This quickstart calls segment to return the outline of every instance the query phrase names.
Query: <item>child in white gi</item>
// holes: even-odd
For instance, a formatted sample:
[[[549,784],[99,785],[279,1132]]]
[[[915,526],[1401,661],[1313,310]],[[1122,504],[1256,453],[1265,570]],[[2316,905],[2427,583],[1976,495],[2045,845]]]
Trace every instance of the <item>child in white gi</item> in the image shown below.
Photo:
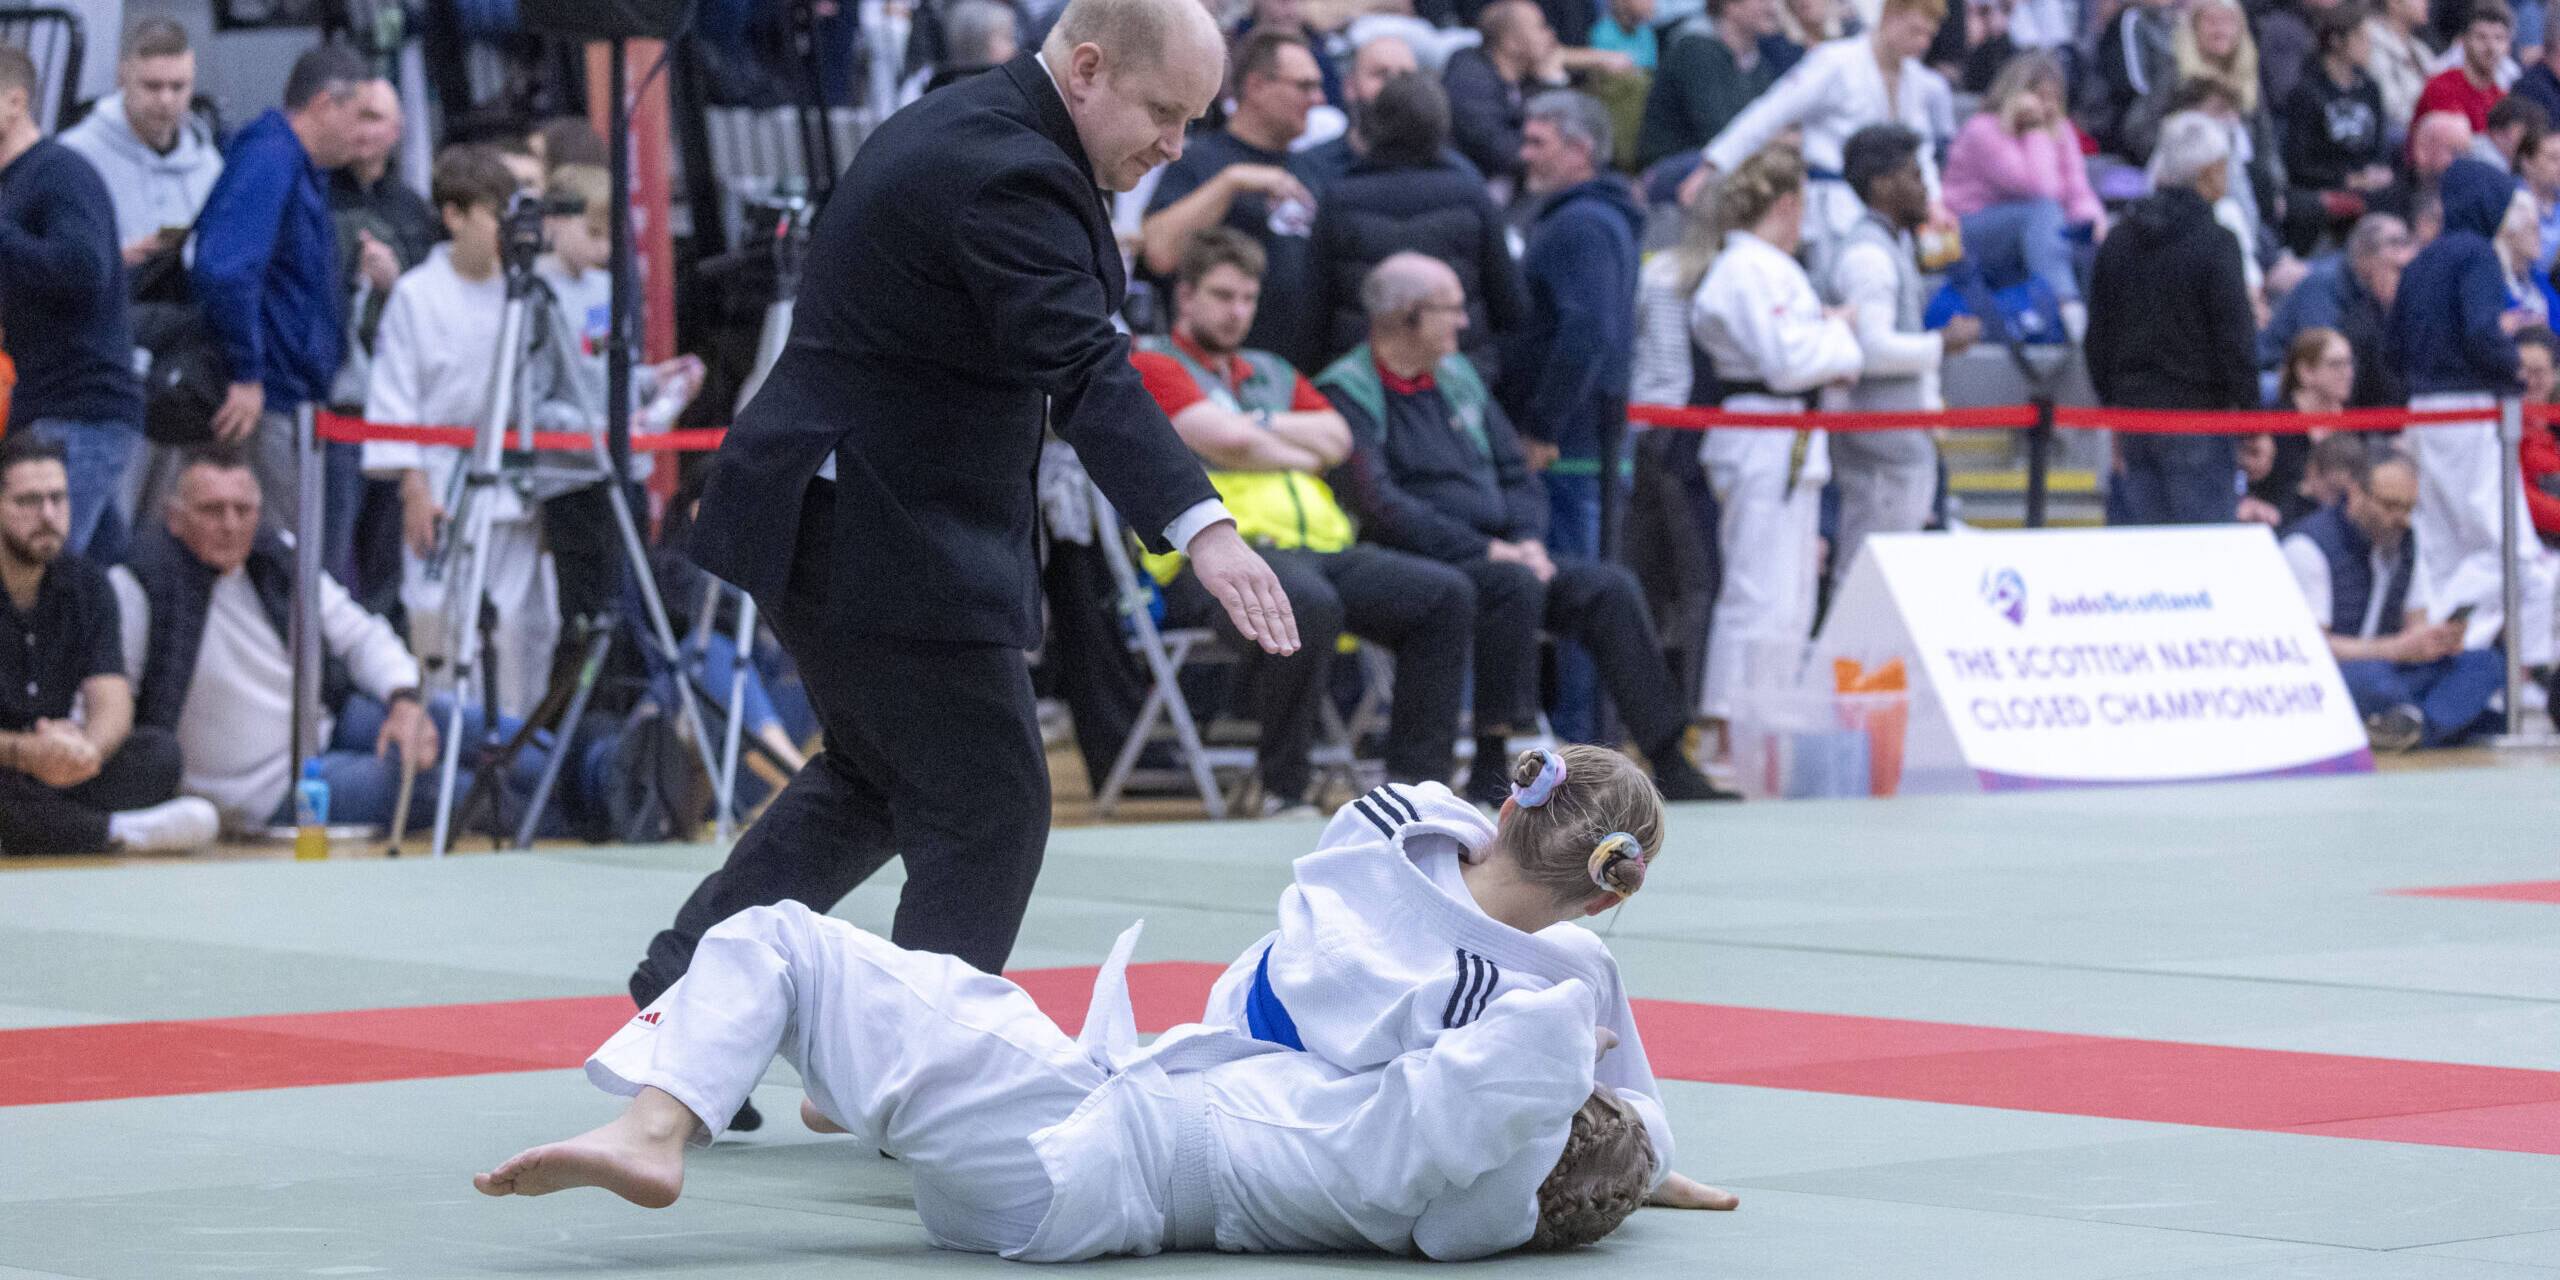
[[[1795,257],[1806,224],[1805,167],[1791,152],[1773,149],[1755,154],[1717,188],[1714,221],[1725,233],[1722,251],[1700,285],[1691,307],[1692,332],[1725,387],[1724,409],[1759,413],[1802,413],[1812,391],[1856,378],[1866,361],[1847,308],[1826,309]],[[1755,650],[1797,655],[1812,631],[1819,566],[1819,496],[1831,471],[1823,431],[1735,427],[1707,431],[1700,453],[1722,510],[1719,533],[1725,576],[1713,614],[1702,698],[1704,716],[1729,722],[1736,692],[1749,678],[1793,680],[1793,667],[1772,675],[1747,672],[1746,655]]]
[[[1513,791],[1496,824],[1440,783],[1383,785],[1338,811],[1313,853],[1298,860],[1279,904],[1279,927],[1236,960],[1212,991],[1204,1021],[1321,1057],[1342,1069],[1368,1070],[1468,1025],[1503,993],[1577,982],[1594,992],[1602,1026],[1619,1041],[1596,1077],[1642,1119],[1657,1160],[1653,1203],[1684,1208],[1732,1208],[1736,1198],[1671,1172],[1671,1130],[1614,959],[1598,936],[1570,922],[1611,909],[1638,890],[1662,841],[1662,803],[1648,778],[1621,752],[1588,745],[1526,752],[1512,764]]]
[[[779,1051],[807,1082],[809,1111],[902,1160],[914,1175],[916,1207],[934,1245],[1034,1262],[1177,1249],[1245,1251],[1376,1250],[1451,1259],[1596,1241],[1633,1211],[1654,1171],[1640,1127],[1593,1078],[1595,1054],[1608,1052],[1590,988],[1575,980],[1507,994],[1430,1046],[1357,1074],[1220,1028],[1181,1027],[1139,1050],[1123,975],[1139,929],[1126,932],[1099,976],[1084,1036],[1070,1041],[1017,986],[943,955],[909,951],[788,901],[742,912],[706,934],[687,975],[603,1046],[586,1066],[595,1084],[635,1099],[618,1120],[574,1139],[527,1150],[474,1182],[493,1197],[598,1185],[649,1208],[670,1205],[681,1192],[684,1149],[715,1137]]]

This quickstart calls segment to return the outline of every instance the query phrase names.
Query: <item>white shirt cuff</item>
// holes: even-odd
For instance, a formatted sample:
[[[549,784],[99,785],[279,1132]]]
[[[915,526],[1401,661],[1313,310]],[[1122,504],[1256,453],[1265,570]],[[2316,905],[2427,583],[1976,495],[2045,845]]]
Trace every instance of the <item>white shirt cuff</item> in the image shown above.
[[[1186,552],[1192,540],[1212,524],[1233,518],[1221,500],[1213,498],[1201,502],[1188,509],[1166,527],[1165,536],[1168,543],[1178,551]]]

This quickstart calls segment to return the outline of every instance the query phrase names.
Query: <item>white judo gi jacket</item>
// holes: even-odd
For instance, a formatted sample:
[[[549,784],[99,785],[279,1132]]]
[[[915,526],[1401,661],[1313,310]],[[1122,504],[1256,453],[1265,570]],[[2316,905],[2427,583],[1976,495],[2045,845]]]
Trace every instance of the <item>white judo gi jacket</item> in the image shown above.
[[[853,1146],[890,1151],[913,1176],[917,1211],[935,1245],[1033,1262],[1167,1251],[1381,1251],[1455,1261],[1503,1252],[1527,1243],[1537,1226],[1537,1190],[1562,1156],[1575,1113],[1593,1091],[1598,1014],[1592,988],[1576,980],[1502,993],[1469,1023],[1363,1072],[1220,1028],[1188,1024],[1140,1047],[1124,976],[1141,929],[1125,931],[1098,977],[1083,1032],[1071,1041],[1017,985],[942,954],[909,951],[787,901],[742,912],[708,932],[688,974],[609,1040],[586,1064],[592,1082],[624,1097],[653,1086],[674,1095],[701,1120],[700,1144],[719,1134],[777,1055],[794,1065],[810,1102],[854,1135]]]
[[[1616,1093],[1641,1117],[1655,1154],[1656,1182],[1670,1173],[1675,1142],[1615,961],[1601,938],[1577,924],[1557,924],[1532,936],[1494,920],[1423,869],[1432,857],[1479,861],[1490,849],[1498,830],[1477,808],[1436,783],[1383,785],[1335,813],[1314,852],[1294,861],[1292,885],[1280,896],[1278,928],[1235,960],[1213,988],[1203,1022],[1312,1053],[1341,1068],[1367,1071],[1474,1023],[1502,994],[1580,982],[1595,994],[1598,1022],[1616,1034],[1619,1044],[1600,1063],[1595,1081]]]
[[[1945,81],[1913,58],[1903,61],[1890,99],[1870,36],[1864,33],[1818,44],[1767,91],[1749,105],[1703,148],[1705,161],[1728,175],[1791,126],[1802,128],[1802,154],[1809,171],[1805,235],[1817,243],[1845,236],[1865,209],[1842,178],[1842,157],[1847,140],[1866,125],[1900,123],[1927,139],[1935,137],[1930,110],[1931,96],[1946,93]],[[1923,146],[1919,157],[1933,202],[1941,193],[1933,146]]]

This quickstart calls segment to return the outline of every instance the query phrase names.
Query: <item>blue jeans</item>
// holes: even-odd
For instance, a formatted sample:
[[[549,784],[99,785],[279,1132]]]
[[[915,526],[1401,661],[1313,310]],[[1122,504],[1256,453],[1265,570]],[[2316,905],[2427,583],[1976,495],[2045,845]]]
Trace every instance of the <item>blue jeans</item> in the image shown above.
[[[2236,520],[2239,473],[2234,442],[2228,435],[2128,434],[2118,438],[2125,470],[2116,475],[2109,494],[2108,522],[2117,525],[2224,524]]]
[[[2338,668],[2360,715],[2369,716],[2400,706],[2417,706],[2425,723],[2421,746],[2432,748],[2455,745],[2476,733],[2497,728],[2490,702],[2505,684],[2505,658],[2499,649],[2469,650],[2428,663],[2402,664],[2376,659],[2341,662]]]
[[[31,421],[26,428],[37,437],[59,443],[65,449],[72,517],[64,549],[71,554],[84,554],[121,490],[124,473],[139,452],[143,439],[137,427],[127,422],[44,418]],[[121,543],[122,517],[116,519],[114,541]]]
[[[1550,503],[1550,531],[1546,543],[1552,558],[1574,557],[1599,560],[1601,497],[1598,474],[1561,475],[1550,469],[1544,477]],[[1555,693],[1549,709],[1549,725],[1560,740],[1568,742],[1594,742],[1600,733],[1598,669],[1590,653],[1580,644],[1558,636],[1555,640]],[[1596,458],[1585,461],[1596,468]],[[1515,726],[1525,732],[1529,726]]]
[[[1976,261],[1987,287],[1995,290],[2016,285],[2031,276],[2046,283],[2059,302],[2076,302],[2081,299],[2066,215],[2059,201],[2038,199],[1995,204],[1961,220],[1961,233],[1967,255]]]
[[[388,715],[388,707],[367,695],[350,696],[319,759],[330,790],[330,822],[334,824],[389,826],[398,794],[401,761],[397,748],[377,757],[374,748]],[[434,821],[438,760],[421,761],[418,783],[413,787],[409,818],[412,830],[423,830]],[[520,753],[506,783],[507,798],[518,803],[530,796],[544,762],[546,750],[538,743]],[[456,771],[456,802],[469,791],[474,775],[468,764],[486,723],[480,710],[467,707],[462,718],[464,766]],[[438,697],[429,709],[441,742],[449,727],[451,698]],[[294,796],[289,792],[270,824],[287,826],[294,821]],[[567,834],[567,825],[556,816],[562,811],[557,805],[540,831],[545,835]],[[511,736],[519,726],[512,718],[501,717],[497,728],[502,736]],[[510,827],[520,814],[511,804],[505,816]]]

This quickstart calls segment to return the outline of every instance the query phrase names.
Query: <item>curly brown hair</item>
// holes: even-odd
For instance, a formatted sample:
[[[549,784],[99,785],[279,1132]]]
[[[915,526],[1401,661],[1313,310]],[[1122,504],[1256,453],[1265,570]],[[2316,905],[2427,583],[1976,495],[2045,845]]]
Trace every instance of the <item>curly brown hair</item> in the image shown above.
[[[1526,1249],[1559,1250],[1594,1243],[1612,1232],[1641,1205],[1655,1179],[1654,1153],[1640,1120],[1605,1090],[1597,1090],[1577,1109],[1561,1158],[1537,1190],[1538,1222]]]

